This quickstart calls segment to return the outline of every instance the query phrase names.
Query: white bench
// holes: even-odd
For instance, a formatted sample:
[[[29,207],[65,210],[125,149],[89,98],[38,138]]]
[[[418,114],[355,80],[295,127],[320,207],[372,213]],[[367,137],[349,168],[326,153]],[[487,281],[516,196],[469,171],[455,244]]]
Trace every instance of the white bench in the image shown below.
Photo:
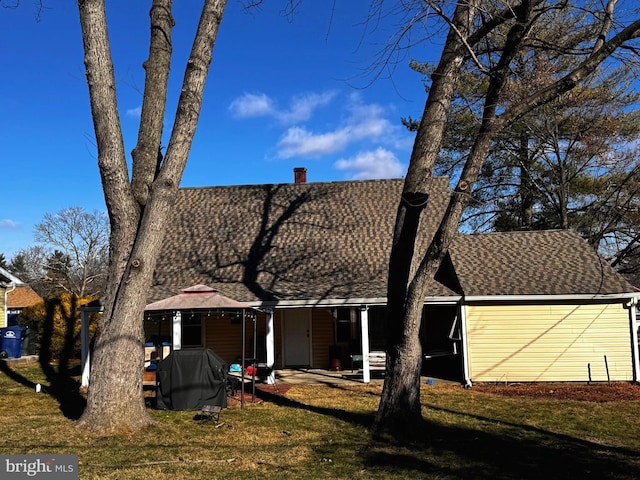
[[[384,371],[386,368],[386,352],[382,351],[373,351],[369,353],[369,370]],[[351,370],[354,371],[354,362],[362,362],[364,358],[363,355],[350,355],[351,365]]]

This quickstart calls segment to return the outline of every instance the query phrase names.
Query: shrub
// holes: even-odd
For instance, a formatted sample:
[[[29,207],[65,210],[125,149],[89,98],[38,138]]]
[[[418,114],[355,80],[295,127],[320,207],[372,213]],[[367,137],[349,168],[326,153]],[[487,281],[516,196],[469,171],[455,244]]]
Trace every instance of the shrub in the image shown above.
[[[62,356],[66,358],[78,358],[81,350],[81,326],[80,307],[95,299],[88,297],[78,297],[74,294],[64,293],[58,297],[47,299],[40,303],[24,309],[20,316],[20,323],[37,329],[40,355],[58,359]],[[89,332],[91,339],[98,323],[92,318],[90,323]]]

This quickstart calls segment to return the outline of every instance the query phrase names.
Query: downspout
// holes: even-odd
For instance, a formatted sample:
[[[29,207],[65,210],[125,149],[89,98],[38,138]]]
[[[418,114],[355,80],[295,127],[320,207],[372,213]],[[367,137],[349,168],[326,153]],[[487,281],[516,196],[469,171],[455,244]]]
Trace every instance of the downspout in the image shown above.
[[[8,327],[8,298],[8,294],[15,290],[16,286],[17,285],[13,282],[12,281],[9,285],[10,289],[6,289],[5,291],[4,300],[4,327]]]
[[[469,373],[468,345],[466,306],[463,300],[460,304],[460,318],[461,340],[462,353],[463,375],[463,379],[464,387],[468,388],[472,386],[472,384]]]
[[[629,312],[631,335],[632,361],[633,363],[633,379],[635,383],[640,382],[640,362],[638,338],[638,326],[636,310],[638,302],[638,298],[634,297],[625,305],[629,308]]]

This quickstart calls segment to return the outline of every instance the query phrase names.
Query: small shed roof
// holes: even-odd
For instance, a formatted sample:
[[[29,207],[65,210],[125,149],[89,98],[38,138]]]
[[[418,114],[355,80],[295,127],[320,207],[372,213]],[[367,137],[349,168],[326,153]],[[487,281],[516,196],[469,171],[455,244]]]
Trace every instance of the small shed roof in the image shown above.
[[[183,290],[180,294],[172,296],[168,298],[151,303],[146,306],[145,311],[176,310],[217,309],[244,309],[249,308],[249,306],[225,296],[211,287],[202,284],[198,284]]]

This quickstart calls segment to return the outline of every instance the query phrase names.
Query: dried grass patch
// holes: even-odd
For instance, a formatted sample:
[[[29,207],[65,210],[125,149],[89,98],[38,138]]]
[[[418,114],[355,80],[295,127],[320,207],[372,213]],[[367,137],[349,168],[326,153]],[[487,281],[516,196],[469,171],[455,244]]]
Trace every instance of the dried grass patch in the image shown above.
[[[91,436],[76,428],[74,422],[62,415],[59,403],[47,393],[36,394],[32,387],[0,373],[0,401],[8,407],[0,418],[0,453],[73,453],[79,456],[80,479],[174,479],[207,480],[214,478],[342,479],[467,478],[518,480],[529,478],[640,479],[640,444],[636,432],[640,430],[637,401],[587,402],[549,401],[524,395],[510,396],[499,394],[493,387],[468,389],[442,383],[422,386],[424,423],[415,426],[424,440],[408,444],[400,440],[377,442],[370,437],[367,429],[375,413],[381,391],[381,384],[336,386],[296,385],[284,392],[270,392],[255,404],[247,402],[243,410],[235,403],[222,411],[219,422],[198,423],[196,412],[150,410],[150,414],[158,423],[132,435],[105,437]],[[29,371],[30,379],[43,382],[36,371]]]

